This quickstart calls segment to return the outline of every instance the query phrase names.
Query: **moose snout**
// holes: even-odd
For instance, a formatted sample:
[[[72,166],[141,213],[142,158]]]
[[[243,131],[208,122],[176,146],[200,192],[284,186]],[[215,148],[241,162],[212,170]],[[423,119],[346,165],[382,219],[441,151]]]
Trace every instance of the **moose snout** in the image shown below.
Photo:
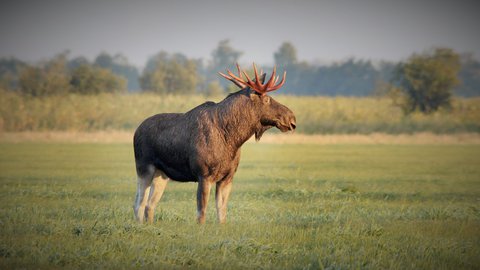
[[[293,131],[296,129],[296,119],[292,112],[291,114],[287,116],[284,118],[284,122],[288,129],[288,130]]]
[[[279,110],[279,113],[274,121],[275,122],[275,126],[283,132],[292,131],[296,130],[296,118],[294,114],[290,109],[283,105],[279,105],[281,106],[281,110]]]
[[[293,120],[290,124],[290,128],[291,130],[295,130],[296,126],[295,120],[294,122]]]

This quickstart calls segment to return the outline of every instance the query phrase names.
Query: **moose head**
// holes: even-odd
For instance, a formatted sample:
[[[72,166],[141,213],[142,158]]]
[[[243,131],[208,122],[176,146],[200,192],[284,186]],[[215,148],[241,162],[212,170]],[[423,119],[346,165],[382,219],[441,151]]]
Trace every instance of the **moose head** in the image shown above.
[[[231,81],[245,92],[250,98],[254,105],[255,110],[258,114],[260,120],[256,129],[255,134],[256,140],[259,140],[265,131],[273,127],[277,128],[283,132],[292,131],[296,129],[296,119],[293,112],[288,108],[275,100],[267,94],[280,88],[284,85],[286,77],[286,70],[283,74],[281,81],[277,84],[279,80],[279,76],[276,76],[276,67],[274,67],[270,78],[265,84],[266,73],[261,72],[260,76],[254,62],[253,67],[255,77],[253,81],[246,72],[241,70],[241,69],[237,62],[236,66],[238,71],[238,75],[235,75],[234,73],[227,69],[227,75],[223,73],[219,72],[221,76]],[[242,72],[245,77],[243,79]]]

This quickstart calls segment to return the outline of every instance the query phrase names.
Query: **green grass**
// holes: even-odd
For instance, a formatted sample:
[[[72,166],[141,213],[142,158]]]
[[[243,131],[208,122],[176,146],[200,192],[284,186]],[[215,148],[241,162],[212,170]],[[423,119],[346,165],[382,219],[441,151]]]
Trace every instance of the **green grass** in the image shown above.
[[[228,225],[216,225],[213,197],[209,204],[207,224],[203,226],[195,224],[195,183],[170,183],[159,205],[154,226],[134,223],[132,207],[136,187],[132,148],[130,144],[53,144],[20,143],[0,145],[0,269],[28,268],[125,269],[137,268],[178,269],[188,268],[241,269],[249,268],[289,269],[478,269],[480,265],[480,145],[423,145],[419,146],[357,145],[290,145],[246,144],[229,204]]]

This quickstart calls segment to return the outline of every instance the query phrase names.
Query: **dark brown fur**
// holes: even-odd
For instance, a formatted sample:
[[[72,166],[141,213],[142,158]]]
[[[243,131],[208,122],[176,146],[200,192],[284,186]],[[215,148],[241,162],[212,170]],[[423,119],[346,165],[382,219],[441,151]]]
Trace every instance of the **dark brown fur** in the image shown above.
[[[241,147],[253,134],[258,141],[264,132],[272,127],[278,127],[282,132],[295,129],[295,117],[293,112],[267,95],[260,95],[247,88],[231,94],[219,103],[207,102],[183,114],[158,114],[146,119],[137,129],[134,136],[134,149],[137,173],[140,179],[153,178],[152,166],[157,170],[163,172],[171,180],[184,182],[193,181],[200,183],[197,194],[197,200],[199,215],[199,222],[204,222],[204,213],[211,185],[216,184],[218,189],[231,182],[239,164]]]

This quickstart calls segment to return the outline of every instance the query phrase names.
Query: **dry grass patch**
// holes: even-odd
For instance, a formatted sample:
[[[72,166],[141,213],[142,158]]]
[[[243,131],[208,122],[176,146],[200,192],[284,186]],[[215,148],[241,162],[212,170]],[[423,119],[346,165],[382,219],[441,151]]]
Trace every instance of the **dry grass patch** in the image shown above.
[[[319,134],[315,135],[297,134],[267,134],[262,138],[262,142],[267,143],[294,144],[480,144],[480,134],[474,133],[444,134],[423,133],[409,134],[400,134],[396,135],[380,133],[375,133],[371,134]]]
[[[12,143],[27,142],[54,142],[77,143],[125,143],[133,141],[133,131],[108,131],[86,132],[74,132],[52,131],[48,131],[46,132],[6,132],[0,133],[0,142]]]
[[[289,133],[285,134],[265,134],[259,143],[274,144],[480,144],[480,134],[476,133],[440,134],[427,133],[405,134],[391,135],[393,134],[375,133],[366,135],[364,134],[349,134],[311,135],[295,133]],[[46,132],[4,132],[0,133],[0,142],[9,143],[32,142],[49,142],[72,143],[131,143],[133,139],[133,131],[107,131],[85,132],[73,132],[50,131]],[[247,143],[255,143],[253,137]]]

